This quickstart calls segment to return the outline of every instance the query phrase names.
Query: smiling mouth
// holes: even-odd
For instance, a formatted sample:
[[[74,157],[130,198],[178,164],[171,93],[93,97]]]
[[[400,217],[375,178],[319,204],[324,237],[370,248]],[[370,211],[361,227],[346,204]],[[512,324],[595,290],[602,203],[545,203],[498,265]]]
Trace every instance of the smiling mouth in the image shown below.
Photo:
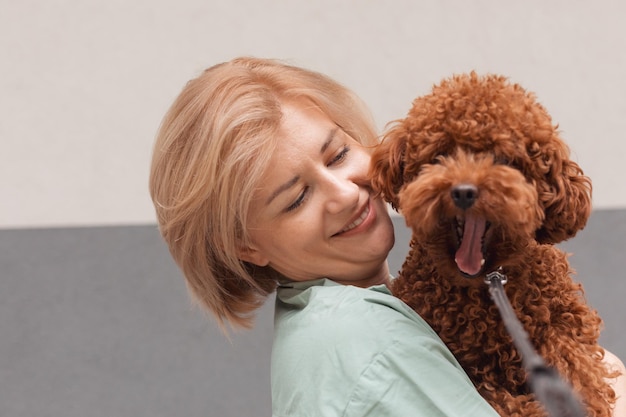
[[[337,236],[347,232],[357,227],[363,223],[369,214],[370,212],[370,204],[367,204],[357,219],[356,219],[333,236]]]

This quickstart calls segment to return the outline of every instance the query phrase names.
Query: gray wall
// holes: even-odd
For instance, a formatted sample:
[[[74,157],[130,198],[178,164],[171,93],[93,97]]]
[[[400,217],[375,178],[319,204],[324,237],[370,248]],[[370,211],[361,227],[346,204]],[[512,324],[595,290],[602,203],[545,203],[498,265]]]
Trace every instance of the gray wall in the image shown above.
[[[235,333],[230,341],[222,336],[212,320],[191,306],[182,278],[172,261],[154,226],[0,230],[0,415],[15,417],[50,416],[76,417],[125,416],[133,417],[206,416],[232,417],[265,416],[270,415],[269,362],[272,334],[272,301],[261,309],[255,329]],[[585,287],[589,302],[600,311],[607,325],[600,341],[610,350],[626,360],[626,340],[623,329],[626,282],[622,266],[626,241],[626,210],[596,210],[587,228],[563,247],[573,254],[571,261]],[[398,271],[406,254],[409,234],[401,218],[396,217],[397,243],[390,259],[392,271]]]

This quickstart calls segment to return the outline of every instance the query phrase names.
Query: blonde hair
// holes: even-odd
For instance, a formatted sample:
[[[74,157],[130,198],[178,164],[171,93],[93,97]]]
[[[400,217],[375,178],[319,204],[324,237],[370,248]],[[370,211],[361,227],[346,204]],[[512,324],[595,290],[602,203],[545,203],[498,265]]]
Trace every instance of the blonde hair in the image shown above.
[[[276,287],[277,273],[267,267],[263,268],[241,261],[238,257],[241,248],[245,248],[248,242],[247,225],[250,204],[257,185],[256,180],[265,172],[276,145],[277,132],[282,119],[281,100],[307,98],[348,134],[364,145],[376,145],[378,138],[368,110],[352,92],[324,75],[273,60],[243,57],[211,67],[187,83],[163,119],[155,143],[150,175],[150,192],[156,211],[160,232],[177,264],[181,268],[191,295],[205,309],[213,313],[224,330],[225,321],[236,327],[251,327],[255,311]]]

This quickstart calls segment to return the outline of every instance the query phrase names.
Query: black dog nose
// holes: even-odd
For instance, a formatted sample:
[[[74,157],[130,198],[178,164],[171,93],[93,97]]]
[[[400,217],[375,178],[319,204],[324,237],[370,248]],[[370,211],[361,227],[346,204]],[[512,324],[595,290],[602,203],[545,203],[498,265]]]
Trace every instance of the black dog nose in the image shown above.
[[[464,210],[470,208],[475,202],[478,196],[478,191],[477,187],[471,184],[460,184],[455,186],[451,190],[451,196],[456,206]]]

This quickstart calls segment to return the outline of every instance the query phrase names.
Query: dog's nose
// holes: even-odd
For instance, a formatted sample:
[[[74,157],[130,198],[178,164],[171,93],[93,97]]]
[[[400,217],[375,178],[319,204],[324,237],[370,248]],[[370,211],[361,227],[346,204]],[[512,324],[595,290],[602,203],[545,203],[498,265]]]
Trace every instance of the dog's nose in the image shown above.
[[[470,208],[475,202],[478,196],[478,191],[477,187],[471,184],[460,184],[455,186],[451,190],[451,196],[456,206],[464,210]]]

